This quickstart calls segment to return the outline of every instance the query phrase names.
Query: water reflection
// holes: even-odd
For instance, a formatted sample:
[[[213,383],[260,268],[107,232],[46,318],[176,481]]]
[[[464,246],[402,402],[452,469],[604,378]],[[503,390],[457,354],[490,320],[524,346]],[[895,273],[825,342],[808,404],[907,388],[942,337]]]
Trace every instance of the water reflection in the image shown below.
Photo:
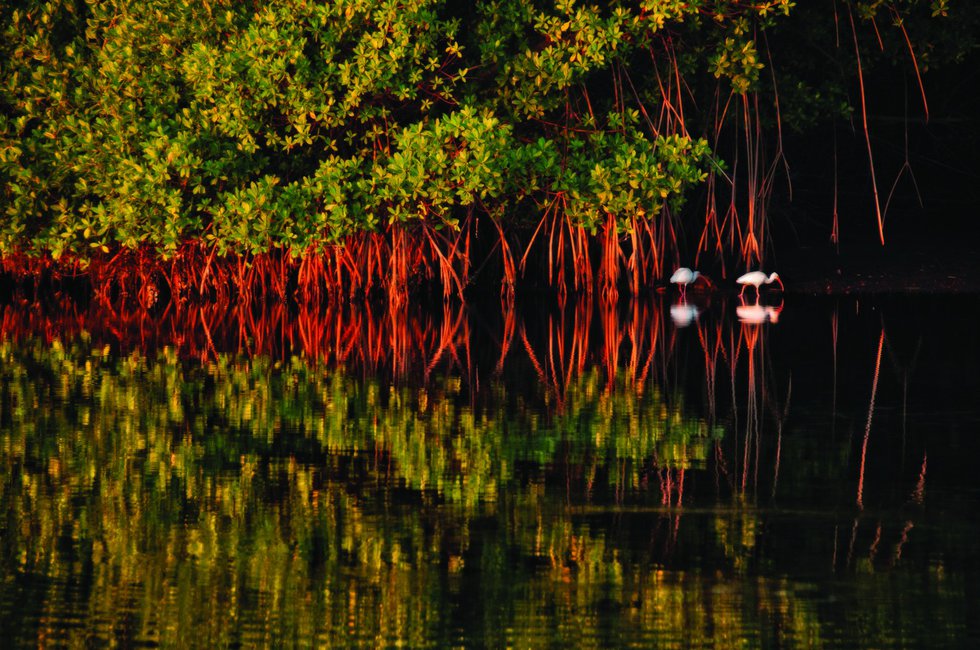
[[[739,304],[711,303],[686,329],[676,326],[671,307],[656,300],[624,306],[581,301],[559,310],[541,306],[480,310],[446,304],[438,314],[346,307],[317,311],[209,305],[155,313],[112,313],[66,301],[49,309],[6,305],[0,319],[0,496],[8,512],[0,522],[0,633],[15,644],[308,645],[541,645],[681,647],[958,644],[977,636],[966,611],[976,602],[976,476],[964,461],[978,444],[959,433],[980,422],[965,368],[954,390],[903,358],[937,364],[970,357],[963,333],[915,328],[904,306],[886,335],[886,313],[851,305],[795,304],[778,328],[740,321]],[[930,405],[938,394],[948,401],[941,412]]]
[[[736,313],[737,317],[740,322],[752,325],[759,325],[767,322],[776,323],[783,308],[782,302],[776,306],[759,304],[758,297],[754,303],[746,304],[743,297],[739,298],[740,303],[736,308]]]
[[[678,327],[686,327],[692,324],[697,318],[699,314],[699,308],[695,305],[687,303],[685,299],[675,304],[671,305],[670,310],[671,321]]]

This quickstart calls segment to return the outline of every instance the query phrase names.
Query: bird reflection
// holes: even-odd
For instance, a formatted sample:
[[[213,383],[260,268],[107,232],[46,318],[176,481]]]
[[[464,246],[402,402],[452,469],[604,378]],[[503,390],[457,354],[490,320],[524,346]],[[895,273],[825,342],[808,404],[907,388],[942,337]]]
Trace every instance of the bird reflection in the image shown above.
[[[766,305],[759,304],[758,298],[754,304],[746,304],[743,298],[740,297],[740,303],[736,308],[736,314],[739,321],[746,324],[755,325],[763,324],[767,322],[773,323],[777,323],[783,307],[782,303],[776,306]]]
[[[685,299],[670,306],[670,316],[676,327],[687,327],[697,320],[700,313],[699,308],[695,305],[689,304]]]

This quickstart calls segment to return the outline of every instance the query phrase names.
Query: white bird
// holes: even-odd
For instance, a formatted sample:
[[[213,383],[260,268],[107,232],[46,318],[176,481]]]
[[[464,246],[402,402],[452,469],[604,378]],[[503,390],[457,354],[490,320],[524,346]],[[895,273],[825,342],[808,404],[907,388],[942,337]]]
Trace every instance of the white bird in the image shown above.
[[[785,288],[777,273],[774,272],[767,277],[765,273],[761,271],[752,271],[741,276],[735,281],[743,286],[742,290],[739,295],[743,295],[746,288],[750,285],[756,288],[757,295],[762,284],[770,284],[774,282],[778,282],[781,289]]]
[[[703,275],[686,267],[680,267],[674,272],[670,278],[670,283],[679,285],[681,294],[685,296],[687,285],[692,284],[699,278],[703,279],[710,285],[710,279]]]

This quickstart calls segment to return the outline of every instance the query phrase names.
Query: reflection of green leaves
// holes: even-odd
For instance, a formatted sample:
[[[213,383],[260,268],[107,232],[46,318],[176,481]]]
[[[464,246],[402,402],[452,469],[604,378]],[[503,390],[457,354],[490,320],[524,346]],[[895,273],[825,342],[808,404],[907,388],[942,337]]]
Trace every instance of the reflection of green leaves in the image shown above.
[[[452,376],[433,382],[423,390],[385,386],[373,380],[359,380],[339,369],[329,370],[307,365],[299,357],[278,365],[262,359],[221,358],[203,366],[188,366],[176,360],[168,348],[153,360],[136,355],[117,360],[102,350],[90,350],[83,339],[66,348],[59,344],[49,349],[36,343],[25,349],[0,344],[13,418],[25,449],[35,452],[67,431],[78,431],[79,454],[71,455],[72,463],[96,451],[85,447],[83,430],[94,430],[96,440],[110,440],[121,449],[147,450],[154,471],[164,471],[158,462],[165,459],[179,484],[200,472],[201,467],[238,470],[246,457],[276,452],[277,457],[386,449],[406,484],[421,490],[434,490],[446,499],[473,507],[482,501],[497,499],[499,490],[514,481],[514,468],[520,464],[553,465],[560,450],[566,460],[613,465],[628,460],[638,468],[652,458],[670,468],[702,465],[709,445],[721,431],[711,432],[703,421],[685,417],[680,409],[667,410],[656,387],[638,395],[623,378],[609,391],[598,371],[588,371],[566,387],[562,410],[548,417],[523,401],[510,410],[474,412],[462,399],[462,383]],[[497,387],[501,404],[509,403],[504,386]],[[28,434],[47,432],[29,445]],[[194,498],[191,485],[184,485],[186,499]],[[45,405],[37,411],[24,409],[25,404]],[[81,466],[73,469],[76,475],[91,474]]]
[[[760,512],[750,505],[690,515],[676,529],[659,525],[683,512],[618,510],[614,529],[588,509],[605,510],[603,495],[585,504],[569,502],[566,472],[607,473],[620,489],[639,494],[637,468],[654,458],[658,467],[699,468],[722,432],[668,405],[656,385],[640,391],[620,373],[611,380],[592,368],[572,378],[562,392],[561,408],[544,411],[527,406],[545,395],[514,395],[500,378],[490,387],[495,407],[472,408],[461,378],[448,373],[420,387],[396,386],[340,368],[325,368],[296,357],[281,362],[225,356],[204,365],[179,360],[170,348],[149,359],[137,353],[119,358],[84,336],[70,343],[0,342],[0,500],[7,514],[0,521],[0,573],[0,613],[12,626],[10,644],[31,645],[40,637],[64,639],[68,646],[115,640],[177,646],[192,638],[207,646],[227,646],[260,637],[273,644],[445,646],[460,642],[459,630],[444,618],[464,596],[475,615],[464,621],[467,644],[524,647],[540,643],[543,628],[569,646],[621,626],[625,639],[670,638],[687,647],[738,639],[757,629],[764,645],[839,637],[839,620],[824,620],[810,584],[758,576],[735,584],[708,572],[668,570],[654,548],[693,546],[686,553],[722,558],[724,570],[749,575],[762,530]],[[898,622],[911,632],[940,606],[959,613],[964,585],[952,574],[930,587],[940,597],[932,610],[893,600],[901,569],[861,577],[860,617],[866,639],[894,640]],[[713,524],[714,536],[688,523],[706,515]],[[797,458],[787,438],[784,458]]]
[[[654,459],[662,466],[674,468],[703,467],[710,445],[723,436],[722,428],[710,428],[703,420],[686,416],[678,405],[668,409],[658,389],[649,387],[647,394],[637,395],[625,377],[619,376],[611,388],[604,386],[605,380],[601,372],[594,370],[577,377],[566,389],[564,407],[555,420],[554,427],[562,439],[570,440],[573,456],[591,456],[612,466],[629,460],[637,473],[645,460]],[[629,483],[634,488],[638,483],[638,475]]]
[[[160,640],[166,644],[198,626],[179,603],[169,604],[163,593],[172,590],[205,614],[210,642],[232,640],[236,626],[225,609],[234,596],[220,576],[231,569],[248,589],[273,596],[283,612],[301,605],[302,616],[286,616],[276,634],[300,635],[306,620],[340,631],[354,614],[369,633],[421,645],[436,632],[442,594],[427,557],[432,533],[450,556],[449,571],[464,571],[469,522],[503,506],[516,509],[515,541],[533,555],[582,563],[584,579],[620,582],[621,567],[604,544],[561,516],[548,524],[544,549],[535,531],[538,508],[550,507],[537,484],[523,486],[514,473],[519,465],[554,465],[565,452],[594,464],[615,463],[631,454],[637,466],[659,445],[702,445],[704,425],[685,425],[679,411],[665,419],[657,391],[638,396],[624,384],[610,392],[599,389],[599,374],[589,373],[568,390],[568,403],[562,414],[546,418],[520,401],[516,411],[473,411],[462,398],[463,382],[450,374],[421,389],[388,385],[293,358],[285,362],[227,357],[200,366],[178,360],[168,348],[151,360],[136,353],[120,358],[82,338],[69,344],[0,343],[0,496],[13,519],[34,524],[4,531],[1,557],[23,557],[21,569],[58,576],[73,570],[72,558],[55,541],[67,530],[90,551],[100,589],[145,580],[147,599],[164,605],[145,614],[143,626],[168,630]],[[423,497],[449,502],[434,522],[427,519],[425,506],[379,516],[360,491],[376,489],[374,481],[333,475],[347,463],[383,480],[387,491],[401,482]],[[487,589],[504,589],[510,572],[492,547],[487,549]],[[305,597],[316,566],[326,567],[327,589],[311,601]],[[391,629],[375,614],[382,609],[409,622],[408,628]],[[511,404],[503,385],[493,387],[502,404]],[[345,597],[352,589],[363,595],[355,604]],[[238,616],[250,616],[247,604],[239,604]],[[608,418],[600,436],[592,428]],[[646,410],[637,420],[626,415]]]

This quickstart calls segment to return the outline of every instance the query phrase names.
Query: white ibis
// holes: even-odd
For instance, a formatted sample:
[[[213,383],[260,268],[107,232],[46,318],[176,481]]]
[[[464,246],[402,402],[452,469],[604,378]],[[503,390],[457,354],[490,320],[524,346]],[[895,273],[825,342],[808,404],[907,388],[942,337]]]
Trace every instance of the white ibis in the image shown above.
[[[694,283],[699,277],[710,285],[710,279],[703,275],[686,267],[680,267],[671,275],[669,282],[679,285],[681,294],[685,296],[687,286]]]
[[[756,288],[757,295],[762,284],[770,284],[774,282],[778,282],[781,289],[785,288],[777,273],[774,272],[768,276],[762,271],[752,271],[741,276],[735,281],[743,286],[742,290],[739,295],[742,296],[746,288],[750,285]]]

